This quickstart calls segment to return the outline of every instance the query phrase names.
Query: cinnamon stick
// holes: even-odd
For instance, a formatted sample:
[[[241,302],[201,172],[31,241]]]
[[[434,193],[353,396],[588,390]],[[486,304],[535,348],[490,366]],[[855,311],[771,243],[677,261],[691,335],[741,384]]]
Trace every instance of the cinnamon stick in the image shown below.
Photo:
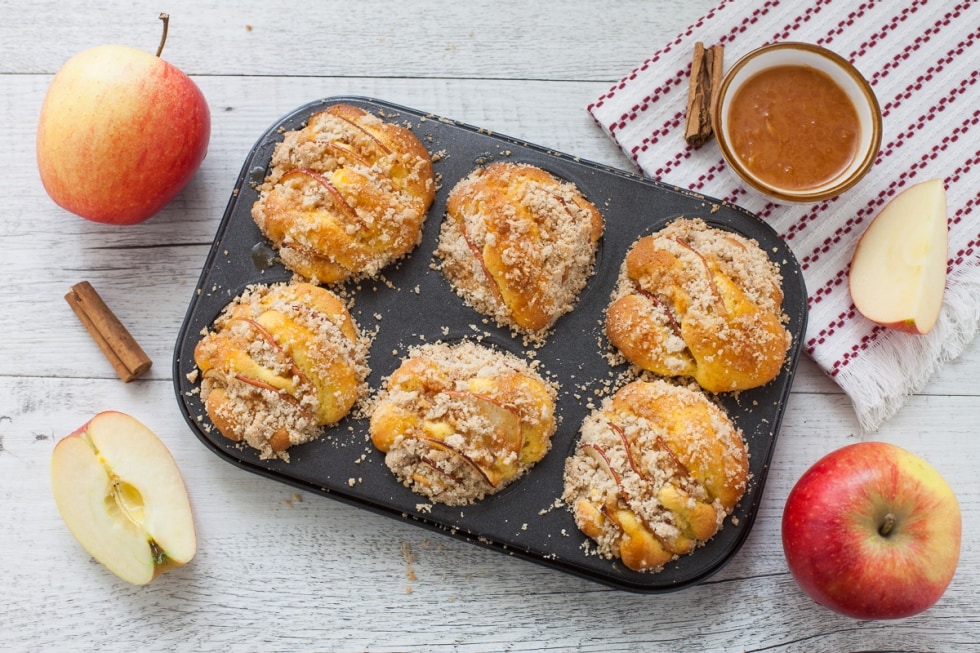
[[[98,294],[88,281],[83,281],[73,286],[65,298],[79,319],[112,365],[120,379],[127,383],[139,377],[151,367],[152,361]]]
[[[695,43],[690,79],[686,121],[685,140],[690,144],[697,147],[708,141],[713,135],[712,119],[715,109],[716,95],[721,83],[723,70],[723,46],[717,45],[705,48],[702,42]]]

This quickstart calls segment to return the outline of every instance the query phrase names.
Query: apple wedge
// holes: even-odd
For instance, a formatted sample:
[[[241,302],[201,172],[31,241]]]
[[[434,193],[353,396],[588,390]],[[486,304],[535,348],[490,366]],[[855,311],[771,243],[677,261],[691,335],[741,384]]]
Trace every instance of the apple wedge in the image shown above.
[[[87,552],[120,578],[136,585],[144,585],[166,570],[189,562],[196,553],[196,537],[189,500],[181,474],[168,449],[154,433],[133,417],[119,412],[107,411],[99,413],[83,426],[57,443],[52,454],[51,479],[55,502],[67,527]]]
[[[868,319],[884,326],[915,334],[927,334],[938,320],[944,294],[948,254],[948,231],[945,188],[941,179],[934,179],[910,186],[892,199],[873,220],[859,241],[850,266],[849,287],[855,308]]]

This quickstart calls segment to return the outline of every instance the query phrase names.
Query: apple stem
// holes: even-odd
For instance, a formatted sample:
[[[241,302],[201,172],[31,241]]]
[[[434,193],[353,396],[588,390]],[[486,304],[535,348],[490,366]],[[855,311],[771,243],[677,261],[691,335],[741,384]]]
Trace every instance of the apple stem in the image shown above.
[[[160,13],[159,18],[163,23],[163,30],[161,38],[156,54],[157,57],[160,57],[164,47],[167,38],[169,21],[169,14],[165,13]]]
[[[891,513],[887,513],[882,524],[878,530],[879,535],[887,538],[890,534],[895,524],[895,516]]]

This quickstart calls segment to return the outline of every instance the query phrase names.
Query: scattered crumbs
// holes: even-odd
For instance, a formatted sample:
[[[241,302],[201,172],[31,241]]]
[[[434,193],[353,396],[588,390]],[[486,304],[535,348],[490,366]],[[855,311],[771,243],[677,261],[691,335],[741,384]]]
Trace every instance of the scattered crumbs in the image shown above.
[[[528,525],[527,523],[523,523],[521,527],[522,532],[523,531],[527,531],[528,529]]]
[[[246,31],[249,32],[253,31],[253,26],[250,24],[246,24],[245,27]]]
[[[403,556],[408,564],[411,564],[415,562],[414,554],[412,554],[410,544],[407,542],[403,542],[401,547]]]
[[[564,502],[560,498],[556,498],[551,506],[539,510],[538,514],[542,516],[547,514],[553,510],[561,508],[564,506]]]
[[[358,481],[354,478],[352,477],[348,479],[347,483],[349,487],[354,487]]]
[[[401,547],[403,556],[405,560],[406,565],[405,569],[406,573],[406,577],[409,582],[413,582],[417,580],[417,577],[413,565],[415,558],[408,542],[403,542]],[[411,585],[406,585],[406,593],[411,593],[412,589]]]
[[[433,506],[433,504],[429,503],[418,503],[415,507],[418,512],[425,514],[430,514]]]
[[[381,313],[375,312],[374,315],[375,320],[380,321],[381,321],[383,317]]]
[[[185,377],[191,384],[196,383],[198,376],[199,371],[198,368],[194,368],[192,371],[185,375]]]

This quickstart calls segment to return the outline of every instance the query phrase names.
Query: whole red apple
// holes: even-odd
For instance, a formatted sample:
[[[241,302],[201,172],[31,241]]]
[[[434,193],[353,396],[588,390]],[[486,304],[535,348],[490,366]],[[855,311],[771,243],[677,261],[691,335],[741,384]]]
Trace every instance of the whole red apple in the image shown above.
[[[797,584],[819,604],[856,619],[890,619],[907,617],[925,610],[937,602],[952,580],[959,558],[961,535],[961,513],[955,494],[939,473],[923,459],[898,446],[881,442],[864,442],[843,447],[824,456],[802,475],[788,496],[782,520],[782,541],[789,568]]]
[[[68,211],[97,222],[125,225],[142,222],[159,211],[186,186],[204,159],[210,136],[210,112],[205,98],[195,83],[183,72],[154,54],[123,46],[109,45],[89,49],[68,60],[50,84],[41,110],[36,147],[38,165],[43,186],[54,201]]]

